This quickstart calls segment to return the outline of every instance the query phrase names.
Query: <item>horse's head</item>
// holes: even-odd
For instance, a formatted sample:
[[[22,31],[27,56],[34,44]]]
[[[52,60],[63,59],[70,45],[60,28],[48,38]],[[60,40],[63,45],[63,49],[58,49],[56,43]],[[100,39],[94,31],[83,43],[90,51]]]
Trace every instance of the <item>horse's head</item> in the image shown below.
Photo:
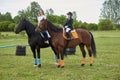
[[[42,19],[39,23],[38,27],[36,27],[35,31],[38,32],[43,30],[47,30],[47,20],[46,19]]]
[[[17,34],[22,31],[26,29],[25,28],[26,24],[25,26],[26,21],[27,20],[24,19],[20,20],[20,21],[15,31],[16,35]]]

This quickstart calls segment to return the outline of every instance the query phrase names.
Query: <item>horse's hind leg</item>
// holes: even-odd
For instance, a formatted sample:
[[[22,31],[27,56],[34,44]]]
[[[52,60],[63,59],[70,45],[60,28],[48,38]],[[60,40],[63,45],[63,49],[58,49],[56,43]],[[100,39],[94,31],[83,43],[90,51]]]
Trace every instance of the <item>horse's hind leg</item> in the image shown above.
[[[65,54],[61,53],[61,68],[64,68],[64,55]]]
[[[37,47],[37,52],[38,60],[37,58],[38,67],[41,67],[41,63],[40,54],[40,47]]]
[[[91,67],[93,63],[92,52],[91,47],[90,46],[86,46],[89,54],[90,60],[90,65]]]
[[[86,53],[84,48],[84,44],[81,44],[79,45],[82,52],[82,56],[83,56],[81,63],[81,66],[84,66],[85,65],[85,61]]]
[[[55,55],[57,55],[57,60],[58,64],[57,62],[57,67],[60,68],[60,58],[59,53]]]

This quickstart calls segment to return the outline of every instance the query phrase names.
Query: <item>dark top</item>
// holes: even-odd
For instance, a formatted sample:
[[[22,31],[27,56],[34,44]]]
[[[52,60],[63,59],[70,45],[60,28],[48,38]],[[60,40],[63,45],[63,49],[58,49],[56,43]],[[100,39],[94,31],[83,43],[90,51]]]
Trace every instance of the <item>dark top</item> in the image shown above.
[[[64,27],[67,26],[68,26],[69,29],[70,27],[71,31],[73,29],[72,25],[73,23],[73,19],[71,17],[69,20],[68,18],[64,26]]]

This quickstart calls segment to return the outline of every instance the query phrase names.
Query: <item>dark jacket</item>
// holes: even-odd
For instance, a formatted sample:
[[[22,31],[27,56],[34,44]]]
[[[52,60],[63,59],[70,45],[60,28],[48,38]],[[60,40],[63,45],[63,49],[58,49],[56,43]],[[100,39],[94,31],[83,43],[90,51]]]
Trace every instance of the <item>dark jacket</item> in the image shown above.
[[[73,19],[71,18],[72,19],[67,19],[66,23],[65,23],[64,27],[67,26],[72,30],[73,29],[72,25],[73,23]]]

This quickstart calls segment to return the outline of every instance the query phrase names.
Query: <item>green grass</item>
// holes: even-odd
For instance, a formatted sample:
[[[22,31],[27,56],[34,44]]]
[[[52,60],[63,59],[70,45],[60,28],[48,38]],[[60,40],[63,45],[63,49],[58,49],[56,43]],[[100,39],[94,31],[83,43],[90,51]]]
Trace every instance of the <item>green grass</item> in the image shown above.
[[[80,49],[79,51],[79,47],[77,47],[76,55],[71,55],[67,57],[65,57],[65,67],[64,69],[58,68],[56,68],[55,64],[55,60],[53,52],[50,48],[41,49],[41,53],[42,67],[40,68],[35,68],[33,65],[33,58],[32,53],[29,47],[27,47],[27,55],[25,56],[17,56],[15,55],[16,47],[4,48],[0,48],[0,80],[120,80],[120,31],[94,31],[96,32],[92,32],[95,38],[96,45],[97,47],[97,58],[94,58],[94,66],[90,67],[89,64],[89,57],[87,53],[86,61],[86,65],[83,67],[80,66],[81,62],[82,55]],[[8,45],[11,44],[26,45],[27,43],[27,36],[17,35],[11,32],[1,32],[1,35],[5,35],[1,37],[0,38],[0,46]]]

